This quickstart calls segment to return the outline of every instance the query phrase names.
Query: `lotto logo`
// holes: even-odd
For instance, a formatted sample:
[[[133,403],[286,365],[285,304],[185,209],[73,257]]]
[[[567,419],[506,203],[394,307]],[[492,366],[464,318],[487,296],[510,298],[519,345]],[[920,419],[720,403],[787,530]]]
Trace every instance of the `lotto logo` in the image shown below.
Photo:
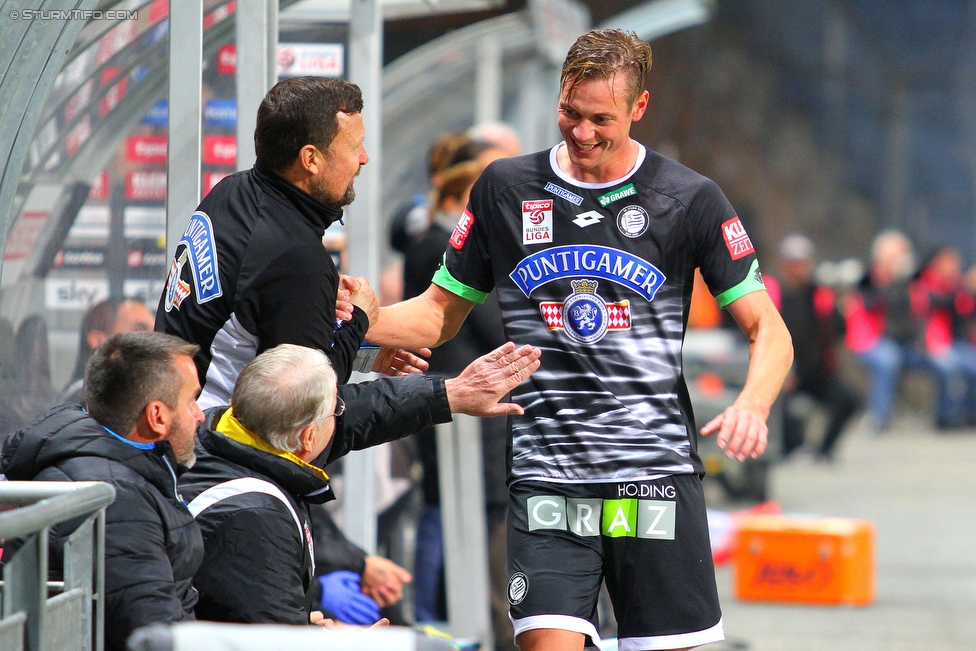
[[[754,247],[738,216],[722,223],[722,229],[723,237],[731,256],[733,260],[737,260],[754,252]]]
[[[617,499],[577,499],[558,496],[534,496],[527,499],[526,508],[529,531],[550,529],[568,531],[580,536],[634,537],[648,539],[675,540],[675,528],[676,502],[661,500]]]
[[[474,216],[469,211],[465,210],[458,222],[450,239],[451,246],[457,250],[461,250],[473,224],[474,220]]]

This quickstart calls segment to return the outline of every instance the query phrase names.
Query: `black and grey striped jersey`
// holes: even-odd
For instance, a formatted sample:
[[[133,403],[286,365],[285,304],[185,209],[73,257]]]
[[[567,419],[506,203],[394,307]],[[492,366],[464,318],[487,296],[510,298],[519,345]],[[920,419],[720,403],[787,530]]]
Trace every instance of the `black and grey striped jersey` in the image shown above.
[[[525,415],[512,420],[511,481],[529,479],[568,482],[632,480],[669,474],[702,473],[691,405],[682,373],[682,346],[696,267],[723,307],[746,293],[764,289],[753,245],[729,202],[714,182],[642,146],[632,172],[614,182],[595,184],[578,182],[560,170],[556,162],[557,148],[491,164],[476,184],[433,282],[462,297],[479,303],[495,287],[509,340],[542,348],[542,368],[513,392],[512,399],[524,407]]]

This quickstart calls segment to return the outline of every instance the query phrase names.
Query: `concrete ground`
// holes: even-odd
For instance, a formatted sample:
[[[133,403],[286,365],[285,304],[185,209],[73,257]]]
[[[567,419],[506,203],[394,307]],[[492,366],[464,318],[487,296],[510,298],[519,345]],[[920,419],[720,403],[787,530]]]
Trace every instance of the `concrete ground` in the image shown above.
[[[934,431],[928,422],[907,415],[897,421],[891,431],[875,436],[854,427],[840,443],[838,459],[833,465],[816,464],[805,457],[774,465],[770,497],[780,503],[785,513],[873,520],[877,528],[877,591],[874,603],[866,607],[824,607],[738,601],[732,591],[732,569],[728,564],[717,569],[727,642],[704,647],[712,651],[971,651],[976,650],[976,429],[944,434]],[[726,509],[744,506],[723,503],[723,497],[709,493],[711,506]]]

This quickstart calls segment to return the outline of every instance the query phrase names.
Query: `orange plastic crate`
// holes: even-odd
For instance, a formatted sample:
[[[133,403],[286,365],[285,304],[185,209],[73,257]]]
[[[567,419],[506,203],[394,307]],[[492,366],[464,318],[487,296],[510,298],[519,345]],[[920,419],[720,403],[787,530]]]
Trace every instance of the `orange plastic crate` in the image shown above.
[[[740,522],[733,558],[734,588],[737,597],[744,600],[776,601],[827,604],[866,605],[873,601],[875,593],[875,529],[873,523],[864,520],[799,518],[774,516],[744,516]]]

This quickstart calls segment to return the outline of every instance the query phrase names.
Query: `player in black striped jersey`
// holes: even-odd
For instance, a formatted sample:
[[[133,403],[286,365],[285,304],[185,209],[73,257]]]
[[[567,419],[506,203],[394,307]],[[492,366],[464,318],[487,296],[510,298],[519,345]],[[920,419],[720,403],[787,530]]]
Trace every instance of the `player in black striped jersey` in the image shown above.
[[[694,419],[682,372],[681,351],[696,267],[752,343],[747,383],[733,405],[701,429],[703,435],[715,434],[728,455],[742,460],[762,454],[766,445],[766,419],[793,358],[789,334],[765,291],[752,242],[732,207],[713,182],[631,139],[630,124],[643,116],[649,97],[643,86],[651,49],[634,35],[614,30],[598,30],[582,36],[570,50],[562,71],[558,121],[564,141],[551,150],[492,163],[476,184],[431,287],[421,297],[384,309],[368,337],[381,344],[411,347],[434,345],[452,337],[472,306],[496,288],[508,338],[543,349],[542,368],[512,394],[526,412],[512,421],[509,601],[518,644],[525,651],[577,649],[597,640],[596,598],[604,577],[615,605],[621,649],[680,649],[724,638],[710,555]]]

